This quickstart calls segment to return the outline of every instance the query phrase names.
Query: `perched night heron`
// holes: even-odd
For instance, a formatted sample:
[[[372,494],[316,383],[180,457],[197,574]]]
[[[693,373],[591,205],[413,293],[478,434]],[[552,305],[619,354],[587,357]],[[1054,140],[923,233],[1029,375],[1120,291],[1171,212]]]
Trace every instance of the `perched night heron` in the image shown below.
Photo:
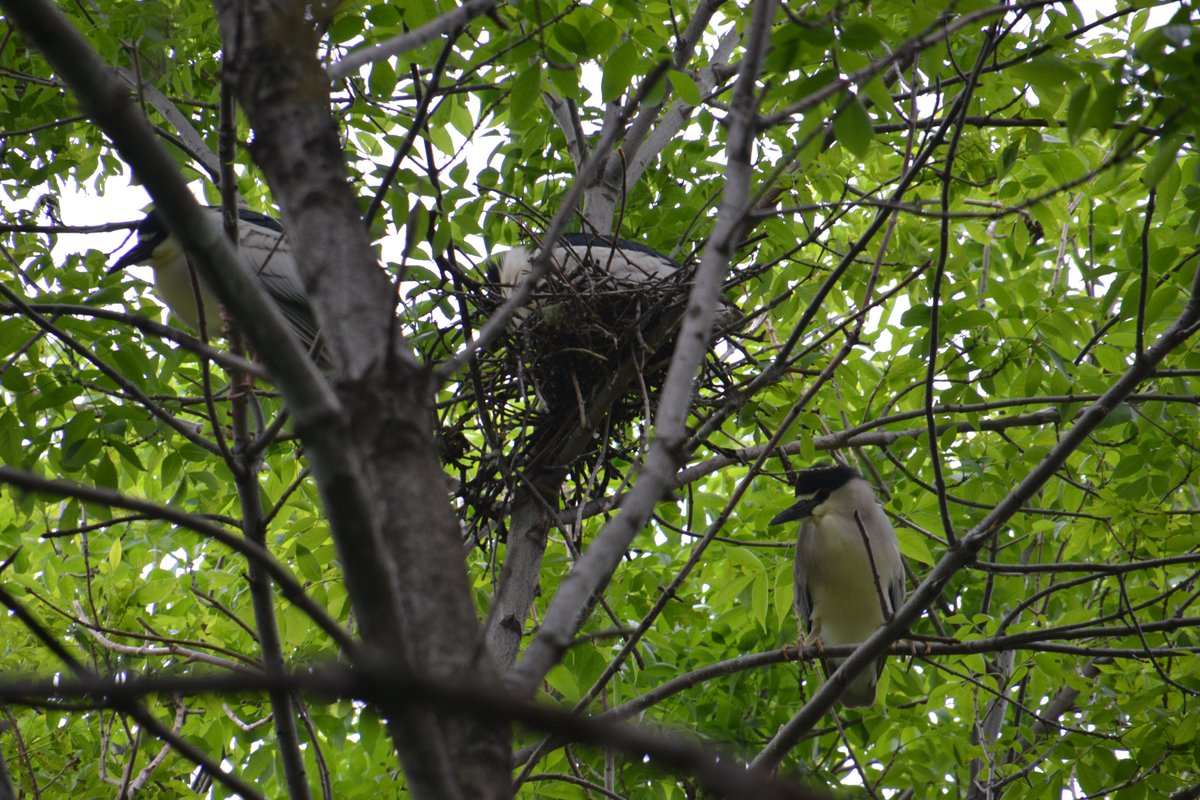
[[[636,242],[597,234],[570,233],[562,236],[551,249],[548,274],[556,274],[566,278],[581,291],[597,293],[627,291],[636,287],[653,286],[679,276],[683,265],[647,246]],[[498,284],[504,297],[510,296],[523,279],[532,271],[532,263],[540,251],[521,246],[498,254],[489,259],[489,277]],[[718,324],[723,325],[736,316],[736,309],[723,301],[718,311]],[[533,302],[514,313],[514,321],[521,322],[539,303]]]
[[[239,209],[238,246],[244,268],[256,279],[263,290],[279,309],[306,349],[312,352],[318,349],[318,325],[308,301],[308,295],[281,224],[272,217],[245,209]],[[206,330],[211,334],[221,333],[223,326],[220,302],[199,274],[194,285],[186,254],[175,237],[171,236],[159,216],[152,209],[137,227],[137,243],[109,268],[110,273],[132,265],[148,265],[154,270],[155,293],[179,320],[194,330],[199,330],[200,312],[202,308]],[[210,207],[208,211],[218,220],[221,215],[221,209]],[[199,304],[194,286],[199,286]]]
[[[776,516],[770,524],[801,520],[795,554],[795,586],[794,609],[801,627],[807,630],[803,645],[829,646],[860,643],[870,637],[898,609],[904,598],[904,574],[895,531],[877,501],[873,487],[847,466],[840,465],[808,469],[800,473],[796,482],[797,502]],[[871,706],[874,701],[877,681],[887,657],[881,657],[873,670],[864,671],[847,686],[840,702],[849,707]],[[831,674],[844,659],[821,659],[826,675]]]

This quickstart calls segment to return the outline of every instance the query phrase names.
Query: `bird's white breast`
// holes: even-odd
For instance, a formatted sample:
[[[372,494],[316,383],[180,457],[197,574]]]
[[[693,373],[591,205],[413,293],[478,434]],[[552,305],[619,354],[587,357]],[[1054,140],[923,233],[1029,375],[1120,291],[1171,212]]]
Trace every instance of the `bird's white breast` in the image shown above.
[[[807,588],[811,602],[811,616],[821,622],[821,641],[827,645],[858,643],[868,638],[886,620],[881,603],[881,592],[886,601],[893,559],[888,552],[872,553],[879,573],[877,587],[862,535],[854,518],[838,514],[828,514],[808,522],[800,540],[798,557],[810,564],[820,564],[820,569],[810,570]]]
[[[172,237],[158,247],[149,262],[154,271],[154,282],[157,295],[179,319],[194,330],[199,331],[199,317],[194,286],[191,273],[187,265],[187,259]],[[215,294],[202,282],[198,281],[208,335],[220,334],[221,327],[220,304]]]

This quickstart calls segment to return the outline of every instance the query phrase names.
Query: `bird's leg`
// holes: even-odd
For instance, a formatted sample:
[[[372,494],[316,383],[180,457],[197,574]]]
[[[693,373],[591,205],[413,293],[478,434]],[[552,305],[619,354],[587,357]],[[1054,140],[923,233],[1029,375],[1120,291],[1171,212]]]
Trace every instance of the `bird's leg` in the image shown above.
[[[910,658],[915,658],[920,655],[927,655],[932,652],[932,643],[925,641],[919,641],[911,639],[908,642],[910,653]]]
[[[236,327],[236,323],[223,307],[220,310],[222,334],[226,338],[237,355],[244,355],[244,348],[240,332]],[[235,379],[230,392],[230,400],[253,395],[255,384],[253,375],[239,371],[235,375]],[[253,360],[258,361],[256,355]]]
[[[807,647],[815,647],[816,651],[816,656],[819,660],[823,654],[823,649],[820,637],[821,626],[819,618],[812,618],[809,623],[810,629],[807,635],[800,636],[797,642],[796,649],[796,660],[802,663],[802,654]],[[805,668],[802,664],[801,671]]]
[[[823,652],[820,639],[821,627],[821,621],[819,617],[815,617],[811,619],[809,633],[800,640],[800,647],[816,646],[819,655]]]

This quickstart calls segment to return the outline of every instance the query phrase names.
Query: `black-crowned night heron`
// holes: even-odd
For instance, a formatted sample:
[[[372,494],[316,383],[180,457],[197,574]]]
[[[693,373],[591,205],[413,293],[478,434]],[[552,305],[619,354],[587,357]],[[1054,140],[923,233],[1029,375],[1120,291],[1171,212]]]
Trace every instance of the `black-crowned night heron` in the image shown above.
[[[318,326],[308,300],[308,295],[281,224],[270,216],[239,208],[238,247],[243,267],[255,277],[266,294],[277,306],[306,349],[313,352],[318,340]],[[200,275],[194,285],[187,256],[176,239],[168,231],[155,211],[151,210],[137,227],[137,243],[109,268],[110,273],[132,265],[147,265],[153,269],[155,293],[179,320],[194,330],[199,330],[200,311],[202,307],[206,331],[218,335],[223,327],[220,302]],[[209,207],[208,212],[220,219],[221,209]],[[199,304],[194,286],[199,285]]]
[[[795,586],[794,609],[802,629],[807,631],[803,645],[829,646],[861,643],[872,635],[898,609],[904,598],[904,574],[895,531],[879,504],[872,486],[847,466],[836,465],[805,470],[798,475],[796,483],[797,502],[776,516],[770,524],[801,520],[795,554]],[[847,686],[840,702],[849,707],[871,706],[874,701],[877,681],[887,657],[880,657],[874,670],[864,671]],[[843,659],[821,659],[827,675],[832,673]]]
[[[548,273],[563,276],[582,291],[595,293],[627,291],[637,287],[659,284],[679,276],[683,265],[651,248],[637,242],[597,234],[571,233],[562,236],[551,249]],[[521,246],[499,253],[488,259],[489,278],[499,285],[502,295],[507,298],[532,270],[532,263],[540,251]],[[724,325],[737,316],[736,309],[723,301],[718,311],[718,325]],[[536,308],[540,303],[532,302],[514,313],[514,320],[520,322],[527,317],[531,308]]]

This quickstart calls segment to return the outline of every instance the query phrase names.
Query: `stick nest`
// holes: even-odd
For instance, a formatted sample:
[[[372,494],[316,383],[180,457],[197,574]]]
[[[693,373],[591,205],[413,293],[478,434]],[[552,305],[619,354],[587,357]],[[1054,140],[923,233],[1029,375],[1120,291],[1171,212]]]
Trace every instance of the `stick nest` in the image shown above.
[[[624,481],[649,427],[647,416],[664,379],[687,300],[687,284],[673,279],[635,285],[572,281],[551,274],[502,337],[478,359],[469,379],[460,384],[457,400],[450,405],[458,417],[443,420],[443,426],[461,433],[460,444],[476,452],[467,455],[460,494],[467,507],[468,533],[477,543],[505,534],[502,528],[515,492],[522,486],[536,492],[544,485],[562,489],[562,501],[574,505],[604,497],[607,486]],[[505,298],[496,285],[480,284],[469,302],[485,316],[494,312]],[[720,362],[709,358],[700,390],[707,394],[722,393]],[[557,507],[556,497],[542,497],[550,507]]]

